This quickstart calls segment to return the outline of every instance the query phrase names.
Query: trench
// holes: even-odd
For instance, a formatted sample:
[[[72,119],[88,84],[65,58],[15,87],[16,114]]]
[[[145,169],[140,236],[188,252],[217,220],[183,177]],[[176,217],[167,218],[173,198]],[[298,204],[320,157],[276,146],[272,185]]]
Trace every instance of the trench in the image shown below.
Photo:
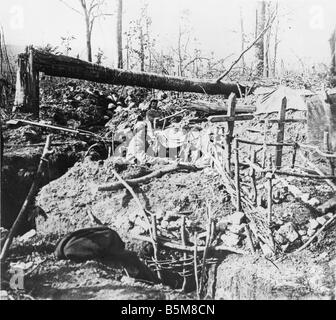
[[[5,144],[1,173],[1,189],[2,193],[1,202],[1,228],[9,229],[15,221],[32,184],[40,161],[43,147],[38,147],[6,148]],[[49,159],[48,164],[48,168],[42,175],[41,188],[50,182],[60,177],[79,160],[84,156],[84,150],[88,148],[82,142],[75,143],[54,148],[55,152]],[[21,235],[36,227],[35,220],[36,215],[43,213],[40,208],[33,206],[28,210],[25,221],[20,227],[17,235]]]

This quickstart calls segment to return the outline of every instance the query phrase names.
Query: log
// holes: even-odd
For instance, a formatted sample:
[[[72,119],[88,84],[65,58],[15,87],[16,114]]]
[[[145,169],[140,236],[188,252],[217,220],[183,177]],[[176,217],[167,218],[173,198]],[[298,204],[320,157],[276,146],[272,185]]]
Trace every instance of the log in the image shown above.
[[[46,75],[79,79],[109,84],[134,86],[164,90],[183,92],[190,92],[210,94],[217,94],[228,95],[233,92],[239,96],[239,90],[236,83],[228,82],[216,82],[212,80],[190,79],[179,77],[165,76],[152,73],[136,72],[119,69],[113,69],[94,64],[78,59],[62,55],[56,55],[43,53],[39,51],[34,50],[34,54],[37,67],[40,72],[44,72]],[[241,92],[246,93],[246,86],[239,85]]]
[[[228,99],[227,103],[217,103],[204,101],[200,100],[196,100],[187,104],[183,107],[190,110],[202,112],[209,114],[226,114],[229,112],[230,106],[230,102]],[[238,113],[251,114],[255,112],[255,107],[251,106],[239,105],[241,106],[236,106],[235,113]],[[248,117],[243,117],[242,120],[250,120],[254,118],[252,117],[251,119],[251,115],[246,116]],[[230,117],[229,122],[231,119]]]
[[[175,165],[169,166],[153,172],[145,176],[139,178],[131,179],[124,181],[130,186],[134,186],[145,183],[149,182],[151,179],[155,178],[159,178],[168,173],[172,173],[181,170],[196,171],[201,169],[191,165],[177,164]],[[125,185],[121,182],[117,182],[111,184],[102,186],[98,186],[97,192],[98,191],[114,191],[123,188]]]

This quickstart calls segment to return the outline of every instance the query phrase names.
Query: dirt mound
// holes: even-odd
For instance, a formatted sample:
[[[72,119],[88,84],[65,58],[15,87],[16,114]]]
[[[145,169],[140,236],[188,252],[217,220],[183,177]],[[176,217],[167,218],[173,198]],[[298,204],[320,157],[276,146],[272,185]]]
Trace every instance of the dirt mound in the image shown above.
[[[78,163],[63,176],[44,187],[37,197],[37,203],[46,213],[49,219],[38,218],[37,227],[39,232],[60,235],[74,230],[93,225],[87,211],[91,212],[101,221],[119,232],[126,242],[130,240],[134,227],[134,220],[140,216],[139,208],[130,194],[124,190],[113,192],[93,192],[93,187],[114,181],[112,170],[116,170],[124,179],[134,178],[148,173],[158,167],[125,165],[119,163],[112,159],[107,159],[106,161],[92,162],[88,160]],[[206,218],[204,214],[206,201],[211,198],[212,209],[215,217],[224,216],[232,212],[232,208],[228,196],[223,185],[213,171],[207,169],[202,171],[189,173],[181,172],[166,175],[159,179],[154,179],[149,183],[134,188],[142,204],[151,212],[158,212],[162,215],[166,215],[183,212],[188,213],[189,220],[200,225]]]

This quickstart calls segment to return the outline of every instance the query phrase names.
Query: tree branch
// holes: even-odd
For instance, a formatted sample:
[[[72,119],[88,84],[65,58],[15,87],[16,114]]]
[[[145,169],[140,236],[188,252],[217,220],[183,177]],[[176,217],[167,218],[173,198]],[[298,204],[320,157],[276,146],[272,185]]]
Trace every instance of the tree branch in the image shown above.
[[[83,16],[83,15],[80,11],[75,8],[74,8],[71,6],[66,2],[62,0],[59,0],[59,1],[72,10],[79,14]]]
[[[233,68],[240,60],[246,52],[250,50],[259,40],[266,32],[272,25],[273,22],[276,16],[276,14],[274,14],[269,20],[266,26],[251,44],[244,50],[241,53],[238,57],[231,65],[228,70],[221,75],[216,81],[216,82],[220,82]]]

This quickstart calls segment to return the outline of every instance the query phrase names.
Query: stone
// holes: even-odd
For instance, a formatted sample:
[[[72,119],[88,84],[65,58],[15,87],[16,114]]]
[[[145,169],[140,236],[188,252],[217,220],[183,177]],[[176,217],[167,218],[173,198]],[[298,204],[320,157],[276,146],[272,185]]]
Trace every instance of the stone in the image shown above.
[[[166,229],[168,227],[169,223],[168,221],[164,220],[161,222],[161,228]]]
[[[221,240],[222,240],[224,245],[230,246],[234,246],[238,244],[240,240],[240,237],[238,235],[231,233],[229,234],[224,234],[221,236]]]
[[[289,222],[279,228],[278,233],[288,240],[289,242],[293,242],[297,239],[299,238],[299,234],[296,231],[293,223]]]
[[[303,229],[301,230],[298,231],[298,232],[301,237],[306,235],[307,233],[307,231]]]
[[[309,236],[307,235],[303,235],[301,238],[303,242],[305,242],[309,240]]]
[[[157,210],[156,210],[155,214],[158,220],[162,220],[164,218],[165,214],[164,210],[160,209],[159,209]]]
[[[19,241],[24,241],[22,242],[29,240],[29,239],[34,237],[37,233],[35,229],[32,229],[26,233],[19,238]]]
[[[243,219],[244,219],[245,215],[243,212],[240,212],[238,211],[229,216],[229,220],[232,224],[236,224],[237,225],[241,224]]]
[[[309,205],[314,207],[319,205],[320,203],[320,202],[317,198],[313,198],[311,199],[307,202]]]
[[[261,244],[260,246],[264,256],[266,257],[270,257],[273,256],[273,252],[269,246],[265,244]]]
[[[323,216],[316,218],[316,220],[320,225],[324,225],[327,221],[327,219]]]
[[[146,232],[145,231],[142,227],[138,226],[135,226],[131,231],[130,230],[131,234],[136,236],[137,235],[142,235]]]
[[[232,233],[239,235],[243,233],[244,233],[244,229],[246,225],[247,224],[243,224],[237,225],[238,224],[233,224],[228,226],[228,230]]]
[[[309,222],[309,229],[313,229],[313,230],[317,229],[320,224],[319,223],[316,219],[310,219]]]
[[[224,232],[226,231],[228,227],[228,223],[227,220],[223,220],[219,221],[216,225],[216,230],[219,232]]]
[[[330,219],[335,215],[331,212],[330,212],[325,215],[328,219]]]
[[[310,229],[312,228],[308,229],[307,234],[309,237],[313,236],[315,234],[316,230],[314,229]]]
[[[277,232],[276,231],[274,238],[274,239],[277,243],[282,245],[283,244],[287,243],[287,239],[282,235]]]
[[[148,228],[148,223],[143,220],[142,219],[142,218],[138,216],[135,220],[134,223],[136,225],[141,227],[145,230],[149,229]]]
[[[128,217],[129,222],[134,223],[135,223],[137,217],[138,217],[137,213],[133,212],[134,213],[130,213]]]

